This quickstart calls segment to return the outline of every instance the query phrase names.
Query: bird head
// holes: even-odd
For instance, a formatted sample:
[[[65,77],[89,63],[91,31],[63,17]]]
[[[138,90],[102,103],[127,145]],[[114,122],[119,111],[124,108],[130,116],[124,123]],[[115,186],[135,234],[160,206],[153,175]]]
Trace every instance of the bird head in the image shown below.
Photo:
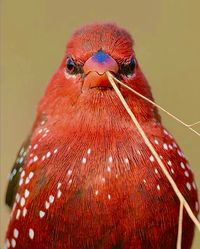
[[[110,23],[98,23],[84,26],[75,32],[67,44],[65,54],[61,64],[58,70],[52,79],[47,89],[45,96],[49,101],[45,99],[44,103],[49,102],[49,106],[53,105],[55,110],[56,103],[60,106],[73,106],[78,108],[81,102],[81,109],[85,105],[96,103],[95,99],[99,96],[104,96],[105,103],[107,99],[116,95],[107,77],[106,72],[110,72],[117,78],[147,97],[152,99],[150,88],[146,79],[141,70],[134,51],[134,41],[128,32],[122,28]],[[128,90],[125,88],[118,85],[123,95],[131,106],[137,109],[136,112],[149,113],[153,113],[148,110],[144,110],[148,105]]]
[[[83,82],[82,83],[82,92],[95,88],[103,90],[109,90],[106,88],[111,88],[111,85],[106,75],[106,72],[109,71],[116,76],[121,78],[122,76],[131,77],[135,74],[136,66],[136,61],[132,47],[133,43],[131,36],[124,30],[112,24],[97,24],[95,25],[89,25],[82,28],[75,33],[72,38],[68,43],[66,52],[67,56],[66,63],[66,77],[70,78],[70,75],[75,75],[79,74],[82,75]]]

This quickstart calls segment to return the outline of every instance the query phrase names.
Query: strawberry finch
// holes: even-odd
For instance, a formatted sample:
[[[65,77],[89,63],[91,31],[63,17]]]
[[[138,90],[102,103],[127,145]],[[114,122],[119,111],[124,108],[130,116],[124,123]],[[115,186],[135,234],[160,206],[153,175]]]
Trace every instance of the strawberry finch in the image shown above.
[[[123,106],[111,85],[106,75],[107,71],[111,72],[114,76],[146,97],[153,100],[151,90],[147,80],[141,70],[133,49],[134,42],[128,32],[114,24],[107,23],[84,26],[75,32],[68,44],[61,64],[48,85],[47,89],[38,106],[37,115],[30,134],[22,146],[10,175],[6,198],[6,202],[12,209],[6,240],[6,248],[79,249],[176,249],[179,209],[179,200],[165,176]],[[196,187],[191,169],[183,153],[170,133],[163,127],[157,108],[146,102],[123,87],[119,86],[121,92],[146,134],[196,216],[199,210]],[[191,248],[194,231],[194,225],[184,210],[182,248],[187,249]]]

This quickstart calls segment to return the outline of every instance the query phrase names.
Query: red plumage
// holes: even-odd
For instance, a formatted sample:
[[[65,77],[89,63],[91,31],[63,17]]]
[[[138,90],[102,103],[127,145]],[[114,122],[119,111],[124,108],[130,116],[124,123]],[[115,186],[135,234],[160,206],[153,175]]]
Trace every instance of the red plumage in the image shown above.
[[[58,248],[77,249],[102,248],[107,249],[176,248],[178,225],[179,201],[171,186],[134,125],[115,92],[110,86],[104,71],[100,73],[99,70],[111,70],[118,78],[145,96],[153,100],[149,85],[141,70],[132,47],[133,43],[129,33],[113,24],[95,24],[85,26],[76,32],[68,43],[66,53],[60,67],[51,80],[38,108],[37,117],[32,129],[32,134],[19,153],[16,163],[12,172],[7,194],[7,203],[13,208],[7,234],[7,248]],[[157,109],[123,87],[119,88],[153,145],[196,216],[198,212],[198,204],[196,187],[191,169],[184,155],[172,137],[163,127]],[[184,212],[182,249],[187,249],[191,248],[194,226],[188,215]]]

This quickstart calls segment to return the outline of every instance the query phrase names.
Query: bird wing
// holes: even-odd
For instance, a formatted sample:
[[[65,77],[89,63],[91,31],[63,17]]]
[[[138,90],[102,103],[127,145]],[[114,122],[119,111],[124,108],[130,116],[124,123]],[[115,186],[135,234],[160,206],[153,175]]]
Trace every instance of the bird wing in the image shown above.
[[[16,194],[18,189],[21,172],[23,171],[23,168],[25,164],[26,158],[29,148],[30,140],[30,136],[28,136],[28,137],[22,145],[17,155],[16,161],[15,162],[13,166],[9,176],[9,180],[7,188],[5,201],[7,205],[11,208],[12,208],[13,204],[14,203]]]

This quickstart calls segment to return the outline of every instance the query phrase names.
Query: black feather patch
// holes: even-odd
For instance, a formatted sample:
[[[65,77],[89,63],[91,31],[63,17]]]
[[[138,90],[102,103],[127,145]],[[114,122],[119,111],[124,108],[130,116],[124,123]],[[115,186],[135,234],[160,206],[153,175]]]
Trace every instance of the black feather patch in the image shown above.
[[[20,175],[23,170],[23,168],[26,158],[29,148],[30,141],[30,137],[28,137],[28,138],[23,144],[21,147],[20,151],[18,153],[17,158],[16,160],[9,176],[9,181],[6,193],[6,196],[5,201],[7,205],[11,208],[12,208],[18,188],[19,183]]]

